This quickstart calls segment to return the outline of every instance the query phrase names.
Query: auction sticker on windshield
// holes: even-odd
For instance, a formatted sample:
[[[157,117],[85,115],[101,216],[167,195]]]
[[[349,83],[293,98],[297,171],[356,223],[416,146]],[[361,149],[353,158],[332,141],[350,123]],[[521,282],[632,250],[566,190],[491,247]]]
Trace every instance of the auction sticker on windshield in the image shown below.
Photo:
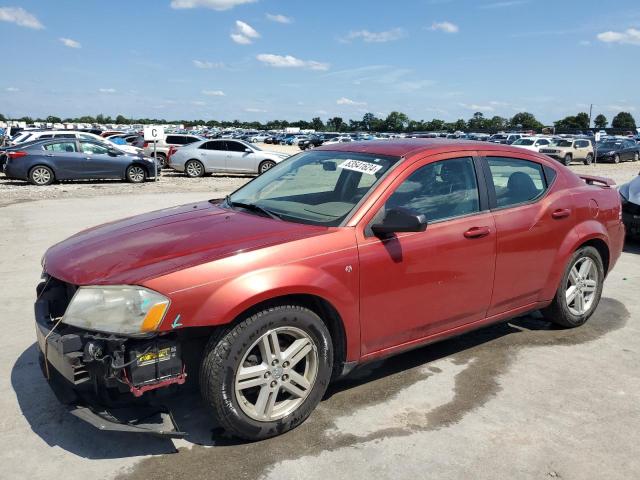
[[[358,160],[354,160],[350,159],[352,160],[347,160],[339,165],[338,164],[338,168],[341,168],[368,174],[373,175],[383,167],[381,165],[377,165],[367,162]]]

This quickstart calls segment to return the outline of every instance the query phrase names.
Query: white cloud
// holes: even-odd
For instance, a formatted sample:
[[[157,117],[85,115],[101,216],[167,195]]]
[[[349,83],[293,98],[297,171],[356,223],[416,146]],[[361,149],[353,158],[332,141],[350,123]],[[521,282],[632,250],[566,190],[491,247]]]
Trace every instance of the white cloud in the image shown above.
[[[19,88],[15,87],[7,87],[5,90],[8,92],[18,92],[19,90]]]
[[[607,110],[615,112],[619,112],[623,111],[630,112],[636,111],[636,107],[632,105],[624,104],[613,104],[605,106]]]
[[[225,94],[223,91],[219,90],[203,90],[202,93],[203,95],[212,96],[225,96]]]
[[[220,11],[228,10],[233,8],[238,5],[256,2],[258,0],[171,0],[171,7],[175,9],[209,8]]]
[[[78,42],[74,40],[67,38],[59,38],[59,41],[64,45],[69,48],[72,48],[77,49],[81,48],[81,44]]]
[[[485,9],[493,9],[504,8],[521,5],[529,3],[529,0],[508,0],[502,1],[482,5],[478,8]]]
[[[43,29],[44,27],[40,21],[32,14],[20,7],[0,7],[0,21],[10,22],[23,27],[34,29]]]
[[[293,19],[284,15],[280,14],[273,14],[267,13],[266,16],[267,19],[277,23],[288,24],[292,23]]]
[[[329,69],[329,64],[310,60],[307,61],[299,59],[290,55],[284,55],[286,56],[271,54],[260,54],[255,58],[259,61],[269,66],[279,68],[301,68],[324,71]]]
[[[232,40],[236,43],[245,45],[247,44],[251,44],[253,40],[259,38],[260,34],[252,27],[248,24],[242,21],[238,20],[236,22],[236,28],[234,32],[230,36]]]
[[[459,103],[459,107],[460,106],[466,109],[476,111],[487,111],[492,112],[496,109],[493,106],[489,105],[469,104],[463,103]]]
[[[249,108],[244,108],[244,111],[250,113],[265,113],[268,111],[266,110],[257,108],[247,107]]]
[[[193,60],[193,62],[194,66],[201,69],[205,69],[222,68],[224,67],[224,63],[220,62],[213,62],[197,60]]]
[[[117,91],[113,88],[99,88],[99,92],[102,93],[114,93]]]
[[[430,30],[437,31],[441,31],[447,33],[455,33],[459,32],[459,27],[451,22],[445,21],[443,22],[434,22],[430,28]]]
[[[609,31],[601,33],[597,35],[597,39],[605,43],[614,43],[623,44],[640,45],[640,30],[630,28],[625,31],[621,32]]]
[[[192,101],[191,104],[195,106],[205,106],[206,104],[205,102],[201,101]]]
[[[347,36],[345,40],[347,41],[357,39],[361,39],[365,42],[370,43],[382,43],[397,40],[405,36],[405,31],[400,28],[395,28],[390,30],[378,32],[372,32],[368,30],[351,31]]]
[[[337,105],[361,106],[364,106],[368,104],[365,102],[358,102],[351,99],[344,97],[340,97],[336,102]]]

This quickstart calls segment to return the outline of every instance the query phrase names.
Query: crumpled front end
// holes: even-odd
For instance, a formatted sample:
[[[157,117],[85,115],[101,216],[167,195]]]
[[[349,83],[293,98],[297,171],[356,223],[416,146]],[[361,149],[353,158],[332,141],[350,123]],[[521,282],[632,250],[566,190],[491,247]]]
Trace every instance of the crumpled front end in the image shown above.
[[[185,434],[179,430],[170,412],[162,404],[162,398],[168,394],[175,393],[177,388],[185,383],[187,375],[182,352],[182,342],[175,333],[165,334],[151,334],[132,337],[89,331],[62,323],[62,318],[78,287],[45,275],[45,279],[37,288],[38,297],[35,306],[36,331],[40,354],[40,363],[44,375],[59,400],[68,407],[71,413],[100,429],[153,434],[172,437],[181,437]]]

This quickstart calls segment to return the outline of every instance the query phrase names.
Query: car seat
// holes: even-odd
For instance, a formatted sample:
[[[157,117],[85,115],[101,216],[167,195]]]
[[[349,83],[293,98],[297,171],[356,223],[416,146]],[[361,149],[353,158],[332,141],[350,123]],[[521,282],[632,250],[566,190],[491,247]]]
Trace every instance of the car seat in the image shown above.
[[[525,202],[534,198],[538,195],[539,192],[530,176],[523,172],[514,172],[509,177],[507,184],[507,195],[510,204],[515,204]]]

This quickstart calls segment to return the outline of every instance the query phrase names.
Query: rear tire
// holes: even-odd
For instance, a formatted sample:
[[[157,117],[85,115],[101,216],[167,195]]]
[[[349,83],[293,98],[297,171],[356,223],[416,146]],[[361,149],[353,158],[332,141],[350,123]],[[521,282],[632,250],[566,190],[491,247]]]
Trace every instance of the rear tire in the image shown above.
[[[564,158],[563,162],[565,166],[569,166],[571,164],[572,160],[572,155],[570,154],[566,154]]]
[[[593,155],[589,154],[588,154],[585,159],[584,162],[585,165],[590,165],[593,161]]]
[[[200,161],[196,160],[188,160],[185,165],[185,173],[188,177],[193,178],[201,177],[205,175],[205,170],[204,166]]]
[[[319,403],[326,390],[332,374],[333,352],[331,337],[325,324],[314,312],[298,305],[285,305],[267,308],[245,319],[229,330],[211,338],[205,349],[200,372],[200,389],[206,404],[212,408],[217,419],[225,430],[235,436],[249,440],[259,440],[275,436],[297,427],[307,418]]]
[[[604,277],[604,269],[601,257],[598,251],[593,247],[581,247],[571,256],[564,273],[559,287],[551,304],[542,311],[543,316],[548,320],[564,328],[572,328],[580,326],[586,322],[596,309],[601,297]]]
[[[28,175],[28,179],[31,184],[38,186],[46,186],[52,184],[55,178],[54,173],[52,169],[46,166],[42,165],[37,165],[30,170]]]

